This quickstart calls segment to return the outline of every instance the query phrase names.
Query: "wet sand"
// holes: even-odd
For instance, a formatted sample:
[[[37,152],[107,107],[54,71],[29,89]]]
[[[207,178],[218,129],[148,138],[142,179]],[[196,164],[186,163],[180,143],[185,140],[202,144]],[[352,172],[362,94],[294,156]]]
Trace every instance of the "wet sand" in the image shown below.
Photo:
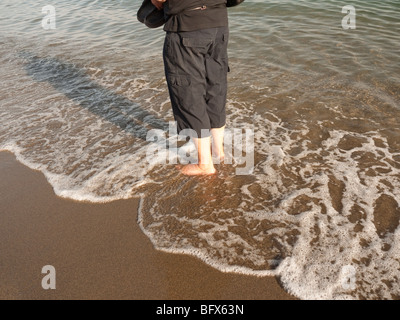
[[[103,204],[83,203],[60,198],[55,195],[42,173],[30,169],[17,162],[14,156],[7,152],[0,152],[0,270],[0,299],[145,299],[164,300],[187,299],[234,299],[247,300],[294,299],[280,287],[275,277],[262,278],[222,273],[206,265],[198,259],[189,256],[169,254],[155,250],[149,240],[142,232],[137,223],[138,199],[124,200]],[[56,290],[42,290],[41,282],[44,275],[41,271],[44,265],[53,265],[56,270]]]

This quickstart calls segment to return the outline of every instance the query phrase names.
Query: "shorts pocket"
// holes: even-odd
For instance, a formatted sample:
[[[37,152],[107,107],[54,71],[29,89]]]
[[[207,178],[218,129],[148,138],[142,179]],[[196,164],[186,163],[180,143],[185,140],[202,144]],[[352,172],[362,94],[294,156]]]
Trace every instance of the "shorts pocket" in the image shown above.
[[[183,46],[193,48],[203,48],[207,47],[212,44],[213,40],[212,39],[202,38],[183,38],[182,41]]]

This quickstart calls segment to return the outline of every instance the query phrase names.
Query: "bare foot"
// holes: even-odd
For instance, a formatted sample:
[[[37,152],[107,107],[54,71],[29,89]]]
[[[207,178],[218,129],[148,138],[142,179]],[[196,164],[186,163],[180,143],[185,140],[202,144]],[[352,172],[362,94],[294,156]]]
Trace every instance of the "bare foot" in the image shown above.
[[[215,168],[211,167],[210,167],[206,169],[200,168],[199,165],[195,164],[189,164],[180,168],[181,173],[182,173],[185,175],[191,176],[206,175],[211,175],[216,173],[216,172]]]

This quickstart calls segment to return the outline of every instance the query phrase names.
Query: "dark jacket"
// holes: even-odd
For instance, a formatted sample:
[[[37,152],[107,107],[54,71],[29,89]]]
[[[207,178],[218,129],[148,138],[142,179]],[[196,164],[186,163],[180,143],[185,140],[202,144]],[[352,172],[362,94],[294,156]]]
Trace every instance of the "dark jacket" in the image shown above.
[[[166,31],[176,32],[185,31],[191,31],[209,28],[228,26],[228,17],[226,5],[227,0],[167,0],[164,4],[164,12],[167,19],[164,29]],[[200,10],[199,8],[205,8],[204,10]]]
[[[220,7],[225,4],[226,5],[227,0],[167,0],[167,1],[164,5],[164,10],[167,15],[174,15],[179,14],[186,10],[201,7],[205,5],[205,6],[210,7]]]

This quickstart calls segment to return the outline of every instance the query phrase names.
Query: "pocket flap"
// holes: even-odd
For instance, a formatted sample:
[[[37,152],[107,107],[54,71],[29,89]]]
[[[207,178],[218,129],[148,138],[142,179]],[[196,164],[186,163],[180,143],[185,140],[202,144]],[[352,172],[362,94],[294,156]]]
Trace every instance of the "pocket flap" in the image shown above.
[[[183,38],[182,43],[185,47],[202,47],[202,48],[206,47],[212,43],[212,41],[211,39],[201,38]]]
[[[191,82],[190,80],[190,76],[182,75],[169,75],[170,83],[173,85],[181,87],[185,87],[190,86]]]

